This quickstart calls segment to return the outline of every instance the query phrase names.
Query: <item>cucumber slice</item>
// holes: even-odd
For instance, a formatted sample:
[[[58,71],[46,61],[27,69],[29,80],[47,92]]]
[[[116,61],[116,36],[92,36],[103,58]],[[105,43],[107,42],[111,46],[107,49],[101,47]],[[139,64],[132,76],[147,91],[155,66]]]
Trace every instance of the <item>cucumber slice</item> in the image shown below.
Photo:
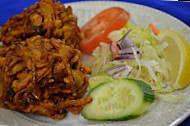
[[[95,76],[90,78],[89,80],[89,84],[88,91],[92,91],[91,90],[99,85],[104,82],[109,82],[115,80],[111,78],[113,77],[111,77],[106,75],[98,75],[100,76]]]
[[[150,86],[141,81],[130,79],[122,79],[120,80],[113,81],[111,82],[107,82],[100,85],[93,89],[89,94],[93,100],[91,103],[85,106],[81,114],[85,119],[94,120],[106,121],[117,120],[126,120],[134,118],[139,116],[146,111],[149,106],[153,103],[155,96]]]

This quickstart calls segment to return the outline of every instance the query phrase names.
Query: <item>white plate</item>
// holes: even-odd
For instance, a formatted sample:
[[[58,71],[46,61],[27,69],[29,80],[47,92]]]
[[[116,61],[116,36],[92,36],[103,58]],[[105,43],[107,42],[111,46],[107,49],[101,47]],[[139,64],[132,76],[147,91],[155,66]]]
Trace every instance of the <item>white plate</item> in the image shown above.
[[[90,124],[99,125],[132,125],[143,126],[141,125],[148,126],[157,126],[176,125],[183,121],[190,113],[190,85],[185,89],[173,93],[184,97],[184,99],[177,103],[170,103],[160,100],[156,100],[146,113],[139,118],[127,121],[119,122],[100,122],[90,121],[83,119],[80,115],[76,115],[68,114],[65,119],[59,120],[53,120],[46,117],[41,116],[10,111],[11,110],[0,109],[0,125],[5,124],[12,126],[57,126],[62,125],[60,126],[67,125],[92,125]],[[92,17],[103,9],[114,6],[118,6],[123,8],[130,12],[131,16],[131,20],[136,24],[140,24],[147,25],[151,23],[155,24],[160,30],[169,29],[179,32],[185,28],[188,30],[188,33],[183,36],[190,44],[190,28],[186,25],[180,21],[173,17],[163,12],[147,7],[135,4],[120,2],[107,2],[101,1],[97,2],[80,2],[68,4],[72,6],[74,13],[79,19],[79,25],[81,26],[85,23]]]

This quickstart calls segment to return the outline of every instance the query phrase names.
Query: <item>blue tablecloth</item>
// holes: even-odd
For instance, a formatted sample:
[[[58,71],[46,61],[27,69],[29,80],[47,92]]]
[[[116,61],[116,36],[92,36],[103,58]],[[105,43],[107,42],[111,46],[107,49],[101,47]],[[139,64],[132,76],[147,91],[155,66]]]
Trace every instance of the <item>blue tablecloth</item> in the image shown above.
[[[158,9],[165,12],[170,14],[179,19],[185,23],[189,26],[190,26],[190,2],[182,2],[172,1],[174,2],[168,1],[151,0],[114,0],[116,1],[123,1],[140,4]],[[38,1],[40,0],[0,0],[0,25],[4,24],[11,16],[18,14],[23,11],[23,9],[28,7]],[[189,116],[181,125],[184,126],[190,126],[190,118]],[[62,2],[66,3],[70,2],[83,1],[81,0],[59,0]],[[85,1],[89,1],[87,0],[82,0]]]
[[[185,23],[190,26],[190,2],[182,2],[172,1],[174,2],[168,1],[150,0],[120,0],[118,1],[123,1],[140,4],[148,6],[161,10],[170,14],[179,19]],[[33,4],[37,1],[40,1],[38,0],[0,0],[0,25],[1,25],[7,21],[10,17],[19,13],[23,11],[23,8],[26,8]],[[66,3],[70,2],[81,1],[79,0],[59,0],[62,2]],[[85,1],[89,1],[87,0],[82,0]]]

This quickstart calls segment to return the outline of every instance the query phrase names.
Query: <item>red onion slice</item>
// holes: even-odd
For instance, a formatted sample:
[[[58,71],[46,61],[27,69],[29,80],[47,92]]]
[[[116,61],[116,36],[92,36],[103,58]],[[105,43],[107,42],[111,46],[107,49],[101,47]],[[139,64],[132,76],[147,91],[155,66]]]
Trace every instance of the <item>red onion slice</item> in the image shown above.
[[[133,67],[127,66],[127,69],[126,67],[125,72],[124,70],[120,76],[124,78],[128,78],[128,77],[132,72]]]
[[[129,55],[124,55],[116,57],[114,57],[114,60],[130,60],[135,58],[134,54],[127,54]]]
[[[112,41],[110,44],[110,51],[115,54],[118,54],[119,48],[117,44],[117,43]]]
[[[117,56],[119,57],[114,57],[114,60],[131,60],[135,58],[134,54],[126,54],[128,55]],[[137,56],[140,60],[141,56],[140,53],[139,55],[138,53]]]
[[[111,78],[115,79],[118,79],[120,75],[121,75],[124,70],[122,71],[117,73]]]
[[[133,54],[133,49],[132,51],[131,47],[127,48],[117,51],[119,52],[117,53],[121,55],[124,54]]]
[[[133,54],[133,51],[131,47],[124,49],[118,51],[118,54],[122,55],[129,54]],[[136,47],[133,48],[136,50],[137,50],[137,55],[138,54],[140,54],[140,51],[138,51],[139,49]]]
[[[120,48],[120,51],[119,49],[118,54],[122,55],[125,54],[133,54],[133,50],[130,48],[132,47],[136,50],[137,54],[140,54],[140,50],[136,47],[135,43],[133,42],[129,36],[129,33],[133,30],[129,30],[123,38],[118,41],[117,42],[117,43]]]
[[[127,37],[132,30],[130,29],[121,39],[116,42],[118,45],[121,41],[122,43],[122,41],[125,37],[126,35]]]
[[[135,47],[136,46],[128,35],[126,35],[122,41],[120,45],[121,50],[122,49],[125,49],[131,47]]]
[[[134,68],[126,65],[119,65],[117,66],[116,66],[106,69],[104,72],[109,75],[113,76],[114,79],[116,79],[121,76],[122,77],[127,78],[130,74],[132,72],[132,68]]]
[[[106,74],[112,75],[124,69],[126,69],[126,65],[119,65],[117,66],[116,66],[109,68],[104,71]]]
[[[135,59],[136,54],[137,56],[137,58],[141,58],[140,50],[137,48],[135,44],[129,36],[129,33],[133,30],[129,30],[123,38],[116,42],[111,42],[110,45],[110,51],[115,54],[119,54],[121,56],[114,57],[114,60],[120,60],[120,61],[124,60],[128,60]],[[130,75],[132,71],[132,67],[125,65],[119,65],[117,66],[116,66],[106,69],[104,72],[109,75],[113,76],[114,79],[116,79],[120,77],[122,77],[126,78]]]

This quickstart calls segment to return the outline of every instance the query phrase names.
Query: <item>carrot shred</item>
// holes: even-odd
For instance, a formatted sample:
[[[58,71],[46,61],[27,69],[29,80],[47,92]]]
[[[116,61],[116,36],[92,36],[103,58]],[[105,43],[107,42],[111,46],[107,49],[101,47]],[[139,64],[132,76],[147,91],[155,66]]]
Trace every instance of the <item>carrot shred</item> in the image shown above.
[[[156,35],[160,34],[159,33],[158,27],[157,29],[156,26],[152,25],[154,24],[149,24],[149,28],[150,26],[152,28],[152,32]]]

